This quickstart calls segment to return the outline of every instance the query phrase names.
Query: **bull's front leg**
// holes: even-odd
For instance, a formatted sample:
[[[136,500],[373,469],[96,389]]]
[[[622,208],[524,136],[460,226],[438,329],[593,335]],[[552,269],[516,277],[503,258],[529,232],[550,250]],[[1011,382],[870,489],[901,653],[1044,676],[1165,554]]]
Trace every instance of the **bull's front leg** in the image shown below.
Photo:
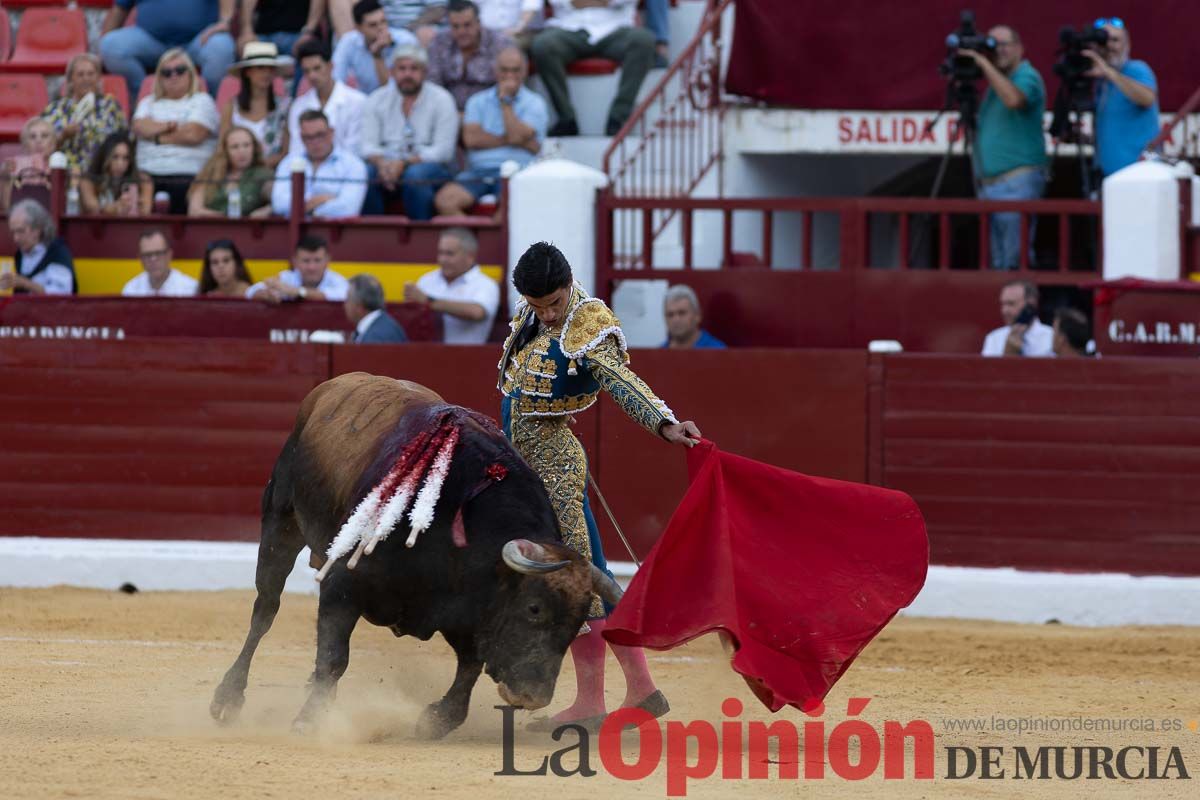
[[[417,737],[424,739],[440,739],[461,725],[467,717],[471,693],[482,670],[483,662],[477,656],[474,637],[469,635],[447,635],[445,637],[455,651],[458,661],[454,681],[444,697],[439,701],[428,706],[422,713],[417,725]]]
[[[339,565],[321,584],[318,612],[317,651],[315,668],[311,678],[310,695],[291,727],[298,733],[308,733],[315,727],[318,717],[335,697],[337,684],[347,668],[349,660],[349,641],[361,613],[349,594],[349,579],[344,568]]]

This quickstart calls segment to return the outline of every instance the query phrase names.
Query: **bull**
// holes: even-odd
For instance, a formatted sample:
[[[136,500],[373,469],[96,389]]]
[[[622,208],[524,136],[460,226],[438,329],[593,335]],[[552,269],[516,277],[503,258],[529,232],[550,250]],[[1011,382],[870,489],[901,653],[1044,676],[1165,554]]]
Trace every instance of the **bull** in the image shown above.
[[[508,705],[537,709],[550,703],[564,654],[584,622],[592,593],[616,603],[621,591],[611,579],[562,542],[558,523],[543,483],[488,418],[444,402],[436,393],[418,384],[355,372],[317,386],[302,402],[294,428],[276,462],[262,498],[262,525],[256,572],[256,595],[245,645],[216,690],[209,711],[220,724],[233,721],[242,707],[251,659],[275,617],[286,578],[303,546],[312,550],[312,566],[320,568],[316,661],[308,696],[292,727],[300,732],[313,728],[348,666],[350,637],[359,618],[426,641],[439,632],[456,653],[458,667],[448,692],[421,712],[416,733],[425,738],[440,738],[464,722],[472,690],[482,670],[497,683],[500,696]],[[377,530],[366,530],[352,559],[343,558],[342,540],[380,498],[380,487],[391,488],[424,471],[426,487],[434,474],[435,506],[423,500],[428,518],[417,522],[419,501],[407,516],[376,513]],[[441,474],[434,457],[444,458]]]

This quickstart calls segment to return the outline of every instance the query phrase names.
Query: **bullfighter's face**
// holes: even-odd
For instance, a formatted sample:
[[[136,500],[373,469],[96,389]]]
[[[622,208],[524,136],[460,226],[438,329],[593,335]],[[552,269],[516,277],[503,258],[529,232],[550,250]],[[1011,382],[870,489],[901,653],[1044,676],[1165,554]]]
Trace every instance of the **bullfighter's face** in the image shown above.
[[[535,298],[524,296],[526,300],[533,310],[539,321],[548,328],[553,328],[562,325],[565,319],[571,294],[571,287],[562,287],[543,297]]]

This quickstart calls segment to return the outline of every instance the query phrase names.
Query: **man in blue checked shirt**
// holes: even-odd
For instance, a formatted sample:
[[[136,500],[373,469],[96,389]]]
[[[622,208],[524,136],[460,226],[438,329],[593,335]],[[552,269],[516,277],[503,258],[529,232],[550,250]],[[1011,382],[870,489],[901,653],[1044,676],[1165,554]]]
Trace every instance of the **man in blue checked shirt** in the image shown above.
[[[509,47],[499,53],[495,61],[496,85],[473,95],[468,99],[463,116],[462,138],[467,150],[468,168],[440,189],[435,197],[435,205],[439,214],[454,216],[466,214],[483,195],[496,193],[501,165],[507,161],[515,161],[520,168],[528,165],[538,153],[545,138],[548,124],[548,109],[542,97],[523,86],[529,67],[524,55],[517,47]]]

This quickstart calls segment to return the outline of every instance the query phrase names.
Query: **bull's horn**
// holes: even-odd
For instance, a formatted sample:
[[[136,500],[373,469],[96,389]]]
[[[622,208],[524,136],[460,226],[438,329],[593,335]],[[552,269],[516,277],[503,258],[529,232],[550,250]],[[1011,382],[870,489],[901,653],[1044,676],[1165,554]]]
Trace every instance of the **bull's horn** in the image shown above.
[[[614,606],[622,599],[623,591],[614,579],[593,564],[590,566],[592,585],[592,591],[608,603]]]
[[[544,556],[546,551],[538,544],[521,539],[507,541],[502,550],[502,557],[505,564],[518,573],[527,574],[541,574],[556,571],[567,567],[571,562],[567,560],[559,561],[546,561],[534,559],[527,556],[523,550],[529,550],[537,556]]]

